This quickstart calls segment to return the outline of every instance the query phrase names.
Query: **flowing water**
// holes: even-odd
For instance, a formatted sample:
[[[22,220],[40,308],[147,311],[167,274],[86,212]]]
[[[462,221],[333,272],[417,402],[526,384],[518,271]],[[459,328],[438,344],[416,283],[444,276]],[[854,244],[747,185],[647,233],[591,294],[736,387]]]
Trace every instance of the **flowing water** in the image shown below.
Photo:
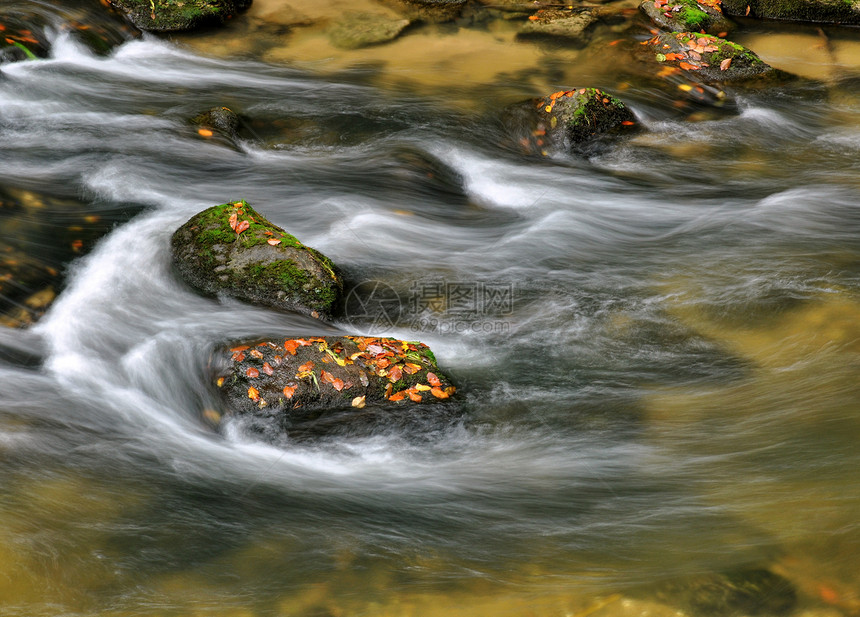
[[[3,65],[0,81],[0,186],[21,198],[70,200],[111,229],[90,252],[69,262],[57,299],[35,325],[0,332],[0,614],[17,616],[520,615],[673,615],[684,607],[656,590],[691,575],[761,567],[790,579],[798,598],[790,614],[836,616],[860,612],[860,156],[857,32],[792,28],[747,24],[741,39],[776,65],[819,80],[772,91],[737,93],[735,107],[719,114],[679,111],[674,87],[648,78],[619,39],[644,40],[648,30],[603,27],[586,49],[516,41],[512,23],[501,19],[424,27],[389,45],[347,53],[327,46],[322,28],[277,24],[284,6],[261,0],[223,31],[168,40],[145,36],[98,56],[61,28],[53,29],[49,58]],[[262,443],[227,420],[215,431],[202,414],[214,402],[206,366],[212,348],[228,338],[339,332],[418,338],[432,346],[442,368],[458,383],[459,419],[385,424],[317,439]],[[240,198],[336,262],[363,295],[386,289],[399,303],[380,304],[376,315],[353,310],[332,324],[192,293],[170,270],[171,232],[200,209]],[[532,96],[580,85],[606,86],[632,105],[645,131],[590,158],[522,153],[511,139],[502,108]],[[45,254],[67,223],[60,209],[25,207],[28,251]],[[188,119],[217,104],[241,113],[240,139],[203,138]],[[312,21],[332,6],[308,1],[304,16]]]

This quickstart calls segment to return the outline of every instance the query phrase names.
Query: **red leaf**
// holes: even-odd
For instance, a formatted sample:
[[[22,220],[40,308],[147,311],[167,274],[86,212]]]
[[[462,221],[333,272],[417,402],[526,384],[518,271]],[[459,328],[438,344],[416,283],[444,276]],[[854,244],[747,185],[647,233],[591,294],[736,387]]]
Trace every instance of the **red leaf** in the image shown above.
[[[246,370],[246,374],[248,378],[255,378],[259,377],[259,372],[256,368],[250,367]]]
[[[631,126],[635,125],[635,122],[627,120],[625,120],[620,123],[624,126]]]
[[[244,221],[239,222],[234,229],[235,229],[237,235],[240,234],[246,230],[250,227],[250,222],[246,220],[242,220]]]

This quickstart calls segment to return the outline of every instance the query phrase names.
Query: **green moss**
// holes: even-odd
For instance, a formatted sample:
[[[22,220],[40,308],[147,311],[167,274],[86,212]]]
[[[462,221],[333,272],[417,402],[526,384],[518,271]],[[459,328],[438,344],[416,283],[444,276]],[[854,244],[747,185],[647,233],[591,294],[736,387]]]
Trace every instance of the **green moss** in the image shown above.
[[[707,13],[689,5],[685,5],[680,12],[680,16],[687,26],[693,28],[697,28],[701,27],[709,21],[710,17]]]

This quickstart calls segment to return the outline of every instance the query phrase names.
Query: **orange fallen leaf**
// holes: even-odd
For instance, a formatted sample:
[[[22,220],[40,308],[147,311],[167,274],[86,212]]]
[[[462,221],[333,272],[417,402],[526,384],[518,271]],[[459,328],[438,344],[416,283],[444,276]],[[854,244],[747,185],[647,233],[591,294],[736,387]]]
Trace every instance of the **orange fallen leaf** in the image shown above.
[[[408,395],[410,399],[414,402],[421,402],[422,400],[422,396],[417,392],[411,389],[407,391]]]
[[[264,362],[263,367],[262,365],[262,370],[265,374],[270,376],[272,375],[274,371],[270,364],[268,362]]]
[[[346,384],[341,379],[337,378],[335,378],[331,383],[335,390],[339,392],[343,390]]]
[[[421,365],[414,363],[406,363],[402,370],[408,374],[414,374],[421,370]]]
[[[283,392],[284,396],[288,399],[292,398],[297,388],[297,386],[290,386],[288,385],[283,388]]]
[[[819,585],[819,595],[823,601],[829,604],[837,604],[840,599],[839,594],[832,588],[826,585]]]
[[[252,356],[258,359],[263,359],[263,353],[261,352],[257,349],[253,349],[248,353]]]
[[[212,137],[214,133],[212,132],[214,131],[205,128],[201,128],[197,131],[200,136],[207,138]]]
[[[298,371],[301,372],[311,371],[315,365],[316,364],[312,361],[308,361],[308,362],[298,367]]]
[[[219,377],[216,382],[216,386],[220,388],[221,387],[222,387],[225,381],[225,378],[223,377]]]
[[[270,245],[275,246],[281,243],[282,241],[281,239],[277,239],[271,238],[266,241]]]
[[[255,402],[259,400],[259,391],[255,388],[253,386],[248,388],[248,398]]]
[[[259,372],[256,368],[252,367],[250,367],[246,370],[246,374],[248,378],[255,378],[259,377]]]
[[[751,9],[749,5],[747,5],[746,8],[745,12],[745,16],[748,16],[750,12]]]
[[[449,394],[447,393],[439,387],[433,386],[430,391],[433,396],[440,399],[445,399],[449,398]]]
[[[236,212],[233,212],[230,216],[228,222],[230,227],[235,231],[238,220],[238,216]]]
[[[394,366],[389,370],[388,377],[391,382],[395,382],[401,379],[403,374],[402,369],[398,366]]]
[[[329,371],[322,370],[320,376],[320,381],[324,383],[334,384],[335,378]]]
[[[236,362],[240,362],[244,360],[246,356],[244,352],[242,351],[238,351],[238,352],[233,353],[232,360]]]
[[[732,58],[726,58],[720,62],[720,70],[723,71],[727,70],[730,66],[732,62]]]
[[[239,352],[244,351],[250,348],[248,345],[241,345],[243,346],[239,346],[231,348],[230,349],[231,352]]]
[[[250,224],[248,220],[243,220],[237,224],[235,230],[237,234],[240,234],[246,230],[250,227]]]
[[[535,15],[532,15],[527,18],[531,21],[536,21],[540,18],[539,17]]]
[[[627,120],[625,120],[620,123],[625,126],[630,126],[635,125],[635,122]]]
[[[697,66],[693,65],[686,62],[681,62],[679,65],[680,68],[686,70],[697,70],[700,68]]]
[[[406,397],[407,393],[405,390],[392,395],[388,397],[388,400],[393,401],[398,401],[402,400]]]

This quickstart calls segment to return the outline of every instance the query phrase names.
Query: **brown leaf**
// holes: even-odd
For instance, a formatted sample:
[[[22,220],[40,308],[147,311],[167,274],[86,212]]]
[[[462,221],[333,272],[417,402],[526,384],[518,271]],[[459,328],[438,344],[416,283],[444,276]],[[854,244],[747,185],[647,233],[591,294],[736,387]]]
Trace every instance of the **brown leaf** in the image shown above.
[[[298,371],[301,372],[311,371],[315,365],[315,363],[311,360],[302,365],[298,367]]]
[[[262,370],[265,374],[270,376],[272,375],[274,371],[270,364],[268,362],[264,362],[263,367],[262,365]]]
[[[441,386],[442,383],[436,374],[428,371],[427,375],[427,379],[428,383],[432,386]]]
[[[259,370],[253,367],[249,367],[246,371],[246,374],[248,378],[255,378],[259,377]]]
[[[297,388],[298,387],[294,385],[292,386],[288,385],[283,388],[283,393],[285,397],[285,398],[290,399],[294,394]]]
[[[402,378],[403,372],[400,367],[395,365],[389,370],[388,377],[391,382],[395,382]]]
[[[322,370],[320,376],[320,381],[324,383],[334,384],[335,378],[329,371]]]
[[[720,62],[720,70],[723,71],[727,70],[730,66],[732,62],[732,58],[726,58]]]

